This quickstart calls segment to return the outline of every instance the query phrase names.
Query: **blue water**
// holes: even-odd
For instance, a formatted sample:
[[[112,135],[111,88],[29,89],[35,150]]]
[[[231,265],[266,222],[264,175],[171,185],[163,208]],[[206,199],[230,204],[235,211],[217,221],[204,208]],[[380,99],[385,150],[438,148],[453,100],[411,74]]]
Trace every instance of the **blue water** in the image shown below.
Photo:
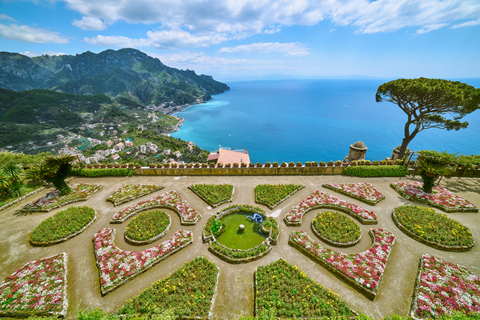
[[[250,155],[251,162],[286,161],[318,161],[341,160],[348,154],[350,145],[360,140],[364,142],[368,149],[366,158],[372,160],[383,159],[391,155],[393,148],[401,144],[406,116],[396,105],[387,102],[375,103],[375,95],[377,87],[388,80],[330,80],[239,81],[227,83],[232,88],[228,92],[215,96],[211,101],[191,107],[175,115],[186,119],[179,131],[171,136],[194,142],[200,147],[210,151],[217,150],[220,146],[241,149],[246,148]],[[457,131],[449,131],[438,129],[430,129],[420,132],[409,145],[410,150],[430,149],[462,154],[480,154],[480,109],[464,118],[470,124],[468,128]],[[461,81],[480,88],[480,79],[465,79]]]

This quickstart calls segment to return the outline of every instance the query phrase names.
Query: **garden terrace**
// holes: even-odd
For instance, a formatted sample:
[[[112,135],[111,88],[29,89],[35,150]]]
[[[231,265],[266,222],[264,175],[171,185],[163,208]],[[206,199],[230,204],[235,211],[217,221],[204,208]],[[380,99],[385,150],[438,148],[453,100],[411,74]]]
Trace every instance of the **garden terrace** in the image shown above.
[[[68,297],[67,320],[75,318],[76,310],[94,310],[99,307],[109,314],[116,314],[129,300],[133,300],[153,284],[166,278],[189,261],[201,256],[218,266],[219,270],[215,299],[210,309],[212,320],[246,317],[255,315],[255,272],[281,258],[291,265],[296,265],[308,278],[334,293],[352,309],[378,320],[394,314],[404,317],[409,316],[418,269],[419,259],[426,253],[445,261],[464,266],[475,276],[480,276],[480,248],[477,243],[471,250],[463,252],[447,252],[430,247],[413,239],[401,231],[392,220],[391,213],[396,207],[415,203],[400,196],[389,185],[393,182],[414,182],[420,179],[405,178],[371,177],[367,179],[335,175],[227,176],[186,176],[168,176],[95,177],[73,177],[68,183],[102,184],[103,188],[81,204],[97,210],[97,220],[80,234],[64,242],[49,247],[33,247],[29,242],[31,232],[43,221],[60,211],[79,204],[71,204],[48,213],[31,213],[18,211],[24,206],[49,192],[45,190],[18,203],[0,212],[0,256],[0,281],[8,277],[31,260],[38,260],[65,252],[68,256]],[[372,302],[341,277],[325,268],[288,244],[290,233],[304,229],[306,234],[327,249],[343,252],[348,255],[355,255],[368,250],[372,245],[368,232],[371,226],[358,223],[364,236],[356,246],[338,249],[318,240],[310,227],[313,220],[321,210],[303,216],[302,228],[286,226],[284,217],[299,203],[327,183],[353,183],[369,182],[386,197],[373,208],[347,196],[324,190],[340,199],[375,211],[378,222],[375,228],[386,229],[395,235],[396,241],[381,280],[376,297]],[[257,260],[239,265],[226,262],[209,251],[209,246],[201,241],[202,235],[208,219],[231,204],[224,204],[212,210],[206,203],[188,189],[188,185],[203,184],[232,184],[235,188],[235,202],[264,208],[266,218],[275,219],[281,234],[276,244],[267,255]],[[193,225],[183,226],[179,215],[171,209],[158,209],[166,212],[171,218],[171,227],[165,236],[148,245],[136,246],[125,241],[125,229],[132,218],[121,224],[110,224],[111,218],[120,210],[136,204],[139,200],[116,207],[104,200],[123,184],[158,184],[166,187],[157,194],[174,191],[204,218]],[[128,252],[142,252],[166,241],[181,229],[193,233],[193,241],[186,247],[155,264],[146,271],[107,294],[102,296],[100,289],[99,273],[92,243],[95,233],[105,228],[115,229],[114,245],[120,250]],[[306,186],[272,210],[255,204],[254,186],[264,184],[300,184]],[[442,179],[441,186],[480,207],[480,179],[463,177]],[[455,213],[446,215],[470,229],[473,238],[480,239],[480,214]],[[298,167],[286,167],[285,170],[307,169]],[[239,170],[256,170],[257,168],[235,168]],[[191,290],[203,290],[197,286]],[[144,198],[153,198],[157,193]],[[154,316],[145,314],[145,318]]]

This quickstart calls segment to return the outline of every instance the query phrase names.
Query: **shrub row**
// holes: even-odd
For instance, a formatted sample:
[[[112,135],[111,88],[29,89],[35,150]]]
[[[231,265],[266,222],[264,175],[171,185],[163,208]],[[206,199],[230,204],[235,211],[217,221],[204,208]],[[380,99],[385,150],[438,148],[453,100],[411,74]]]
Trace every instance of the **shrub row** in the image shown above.
[[[346,167],[343,171],[343,175],[362,177],[403,177],[407,175],[408,171],[407,167],[400,165],[380,165],[378,166],[352,166]]]
[[[73,169],[72,170],[72,174],[76,176],[94,177],[107,176],[131,176],[134,174],[134,170],[129,168],[119,168],[97,169],[87,169],[75,168]]]

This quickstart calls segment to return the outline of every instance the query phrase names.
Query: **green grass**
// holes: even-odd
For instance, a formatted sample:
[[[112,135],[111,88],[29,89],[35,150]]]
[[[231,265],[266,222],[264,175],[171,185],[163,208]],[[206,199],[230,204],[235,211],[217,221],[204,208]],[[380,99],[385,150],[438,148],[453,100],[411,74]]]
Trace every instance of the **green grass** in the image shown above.
[[[305,317],[307,318],[320,317],[336,318],[340,316],[348,317],[353,315],[347,304],[340,299],[337,294],[326,289],[306,276],[306,274],[296,267],[288,263],[282,259],[280,259],[266,266],[260,266],[255,274],[256,286],[255,302],[256,312],[260,314],[268,310],[275,309],[275,316],[281,318],[294,318]]]
[[[165,212],[158,210],[151,210],[149,211],[141,212],[138,216],[133,219],[128,224],[125,233],[128,238],[137,241],[146,241],[151,239],[164,232],[166,228],[170,225],[170,221],[169,217]]]
[[[357,240],[361,237],[361,230],[357,223],[348,217],[344,214],[336,211],[328,211],[317,214],[312,223],[313,228],[321,235],[333,242],[344,243],[349,243],[353,242]]]
[[[30,241],[39,244],[45,244],[51,241],[56,241],[67,237],[79,231],[92,221],[95,215],[94,209],[86,206],[79,207],[71,207],[57,213],[51,217],[41,222],[33,231],[30,237]]]
[[[172,309],[177,318],[184,317],[198,317],[203,319],[207,318],[214,293],[217,280],[218,270],[214,263],[202,257],[198,257],[193,260],[186,263],[167,277],[154,283],[140,294],[132,299],[126,301],[125,305],[118,310],[117,314],[122,315],[146,315],[157,316],[166,310]]]
[[[244,250],[252,248],[262,243],[267,237],[259,232],[259,224],[255,223],[250,219],[246,217],[253,214],[247,213],[233,213],[222,218],[221,221],[225,229],[223,233],[217,239],[221,244],[232,249],[242,249]],[[245,231],[241,233],[238,231],[238,227],[241,223],[245,226]]]

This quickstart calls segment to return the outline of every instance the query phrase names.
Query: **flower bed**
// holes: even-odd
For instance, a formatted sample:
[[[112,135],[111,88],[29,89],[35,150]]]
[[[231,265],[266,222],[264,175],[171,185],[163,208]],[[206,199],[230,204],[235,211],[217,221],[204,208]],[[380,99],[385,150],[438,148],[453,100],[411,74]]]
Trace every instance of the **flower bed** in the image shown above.
[[[111,194],[107,197],[106,201],[111,201],[115,207],[121,204],[138,198],[162,189],[165,187],[161,185],[132,184],[128,185],[123,185],[119,187]]]
[[[346,195],[371,205],[375,205],[385,198],[371,183],[361,183],[339,184],[334,183],[332,184],[322,184],[323,187],[327,188]]]
[[[231,202],[234,194],[234,186],[229,184],[214,185],[212,184],[198,184],[194,185],[190,185],[187,187],[191,190],[204,201],[212,207],[216,207],[227,202]]]
[[[474,316],[480,314],[480,279],[466,268],[460,265],[447,262],[433,256],[427,254],[421,257],[420,262],[418,276],[416,282],[410,315],[415,319],[423,319],[436,318],[445,315],[450,315],[456,312],[460,312]]]
[[[437,213],[434,209],[418,206],[407,205],[398,207],[392,212],[392,217],[395,223],[402,231],[416,240],[439,249],[451,251],[466,251],[471,249],[475,243],[474,239],[469,229],[465,226],[454,220],[447,217],[446,215]]]
[[[125,239],[129,242],[138,245],[142,245],[151,243],[161,238],[169,231],[171,224],[171,219],[169,215],[162,211],[158,210],[152,210],[141,213],[131,221],[128,224],[125,231]]]
[[[35,315],[44,316],[65,316],[67,311],[68,301],[66,297],[67,281],[66,277],[67,271],[67,257],[66,253],[61,253],[56,255],[38,260],[29,262],[9,276],[0,284],[0,316],[11,317],[26,317]]]
[[[62,196],[58,190],[55,190],[47,194],[43,197],[30,204],[26,205],[21,211],[47,212],[70,203],[80,201],[84,201],[90,198],[92,195],[100,190],[102,186],[101,185],[81,183],[76,183],[68,186],[72,189],[72,192],[67,195]]]
[[[440,186],[433,187],[433,193],[429,194],[422,190],[423,182],[395,182],[390,184],[391,187],[408,200],[425,203],[446,212],[478,212],[478,208],[464,198],[458,196],[447,189]]]
[[[30,192],[18,198],[11,198],[7,200],[4,204],[0,206],[0,211],[4,210],[18,203],[31,196],[44,190],[46,188],[42,186],[37,186],[39,187]]]
[[[200,214],[189,205],[179,194],[174,191],[170,191],[152,199],[140,202],[133,206],[128,207],[116,213],[113,217],[110,223],[121,223],[128,219],[131,216],[139,212],[154,208],[163,208],[170,209],[176,212],[180,217],[182,225],[194,225],[200,218]]]
[[[267,184],[263,185],[257,185],[255,188],[255,202],[261,204],[265,205],[271,209],[273,209],[282,202],[304,187],[304,185],[284,184],[276,185],[272,185]]]
[[[352,246],[358,243],[361,239],[362,234],[360,228],[357,223],[343,214],[335,211],[329,211],[317,214],[317,215],[312,222],[312,228],[315,234],[321,239],[329,244],[336,246],[345,247]]]
[[[374,224],[378,223],[376,215],[371,211],[363,208],[354,204],[352,204],[317,190],[295,207],[286,215],[285,219],[286,225],[300,226],[304,215],[308,212],[315,209],[324,208],[336,209],[343,211],[357,219],[363,224]]]
[[[354,316],[354,312],[348,307],[346,303],[339,299],[338,295],[326,289],[306,276],[299,268],[288,263],[284,259],[279,259],[268,265],[258,267],[255,276],[255,314],[257,317],[263,313],[271,309],[275,310],[274,316],[280,318],[315,318],[319,317],[336,318],[341,316],[346,318]]]
[[[221,258],[223,260],[235,264],[252,262],[261,258],[270,252],[272,248],[269,244],[265,241],[256,247],[247,250],[237,249],[232,249],[225,246],[221,244],[217,241],[214,241],[209,244],[209,251]]]
[[[114,241],[115,229],[105,228],[94,235],[93,241],[97,267],[99,271],[101,295],[104,295],[112,291],[135,277],[169,256],[187,246],[193,242],[193,233],[189,231],[177,231],[174,235],[164,242],[154,247],[138,252],[121,250],[114,245]]]
[[[351,285],[358,290],[366,295],[369,299],[373,300],[378,292],[378,287],[382,276],[385,270],[389,256],[395,242],[395,236],[386,229],[372,229],[369,233],[372,239],[373,243],[371,248],[363,252],[355,254],[346,254],[342,252],[328,249],[323,247],[312,239],[304,231],[298,231],[292,232],[289,242],[291,244],[302,252],[308,255],[325,267],[343,278]]]
[[[30,236],[30,243],[35,246],[46,246],[51,245],[65,241],[74,237],[82,232],[94,222],[96,218],[96,213],[95,209],[85,206],[80,207],[71,207],[57,213],[51,217],[41,222],[33,231]]]
[[[193,261],[187,262],[181,267],[165,278],[153,283],[139,295],[128,301],[118,310],[117,314],[122,315],[137,315],[146,316],[148,315],[157,316],[165,310],[172,309],[176,318],[185,319],[208,319],[211,317],[220,270],[215,264],[203,257],[197,257]]]

